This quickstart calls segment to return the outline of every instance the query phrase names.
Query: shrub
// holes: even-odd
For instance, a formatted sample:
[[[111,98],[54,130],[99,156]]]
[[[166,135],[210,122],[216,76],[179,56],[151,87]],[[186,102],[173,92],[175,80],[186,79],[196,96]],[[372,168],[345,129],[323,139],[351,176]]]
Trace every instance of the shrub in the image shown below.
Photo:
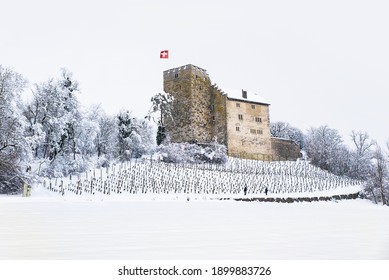
[[[201,146],[196,144],[184,143],[171,143],[167,144],[162,144],[158,147],[158,151],[161,155],[162,161],[172,163],[215,163],[222,164],[227,162],[227,156],[226,151],[227,151],[225,146],[217,143],[211,143],[205,146]]]

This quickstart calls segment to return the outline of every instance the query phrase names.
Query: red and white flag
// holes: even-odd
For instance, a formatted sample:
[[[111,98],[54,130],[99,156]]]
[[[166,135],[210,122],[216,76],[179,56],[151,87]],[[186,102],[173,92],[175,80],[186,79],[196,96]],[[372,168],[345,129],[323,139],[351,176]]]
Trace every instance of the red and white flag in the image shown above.
[[[169,58],[169,54],[168,50],[164,50],[160,52],[160,58],[163,59],[168,59]]]

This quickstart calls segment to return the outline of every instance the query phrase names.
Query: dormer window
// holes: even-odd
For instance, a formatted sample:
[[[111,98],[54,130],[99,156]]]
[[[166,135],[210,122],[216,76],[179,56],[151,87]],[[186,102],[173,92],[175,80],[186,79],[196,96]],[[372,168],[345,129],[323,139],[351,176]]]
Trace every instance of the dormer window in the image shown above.
[[[247,91],[243,90],[242,91],[242,98],[247,99]]]

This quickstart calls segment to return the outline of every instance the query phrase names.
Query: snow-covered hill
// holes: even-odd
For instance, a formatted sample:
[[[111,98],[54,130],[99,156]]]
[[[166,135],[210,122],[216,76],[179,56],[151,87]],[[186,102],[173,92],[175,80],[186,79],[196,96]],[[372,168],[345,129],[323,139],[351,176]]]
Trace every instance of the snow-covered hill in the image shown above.
[[[267,187],[270,196],[279,197],[313,196],[322,195],[329,196],[334,195],[355,193],[361,190],[360,183],[354,180],[337,176],[319,169],[304,161],[292,162],[267,162],[247,160],[230,159],[226,165],[206,164],[172,164],[149,160],[142,160],[124,163],[108,168],[94,170],[76,177],[49,179],[44,179],[39,186],[62,195],[73,195],[102,194],[106,195],[121,194],[139,195],[152,194],[154,198],[158,195],[165,197],[173,194],[177,196],[184,195],[215,197],[237,197],[242,196],[244,188],[247,187],[247,196],[263,196]]]
[[[34,186],[31,197],[0,196],[0,259],[208,259],[389,259],[389,207],[373,205],[370,201],[358,199],[309,203],[280,203],[244,202],[231,199],[245,197],[242,191],[248,185],[249,193],[246,197],[264,197],[263,188],[268,187],[270,191],[268,197],[293,197],[355,193],[361,189],[355,182],[326,173],[304,162],[272,162],[230,161],[226,166],[206,165],[178,165],[149,161],[132,162],[107,169],[95,170],[77,178],[64,178],[50,181]]]

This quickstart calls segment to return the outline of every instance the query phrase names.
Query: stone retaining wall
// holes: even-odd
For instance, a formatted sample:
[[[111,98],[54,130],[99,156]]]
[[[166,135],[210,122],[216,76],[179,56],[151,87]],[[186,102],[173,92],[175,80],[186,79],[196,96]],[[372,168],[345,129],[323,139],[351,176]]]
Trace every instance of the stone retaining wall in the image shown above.
[[[253,202],[257,201],[258,202],[273,202],[284,203],[305,202],[327,201],[342,200],[346,200],[357,199],[359,196],[359,192],[357,193],[345,195],[338,195],[322,197],[314,197],[286,198],[277,198],[269,197],[247,198],[234,198],[234,200],[238,201]],[[229,200],[229,198],[225,198],[227,199],[220,199],[223,200]]]
[[[272,152],[273,160],[295,160],[301,157],[300,147],[293,141],[291,140],[273,137],[271,137],[271,148]]]

